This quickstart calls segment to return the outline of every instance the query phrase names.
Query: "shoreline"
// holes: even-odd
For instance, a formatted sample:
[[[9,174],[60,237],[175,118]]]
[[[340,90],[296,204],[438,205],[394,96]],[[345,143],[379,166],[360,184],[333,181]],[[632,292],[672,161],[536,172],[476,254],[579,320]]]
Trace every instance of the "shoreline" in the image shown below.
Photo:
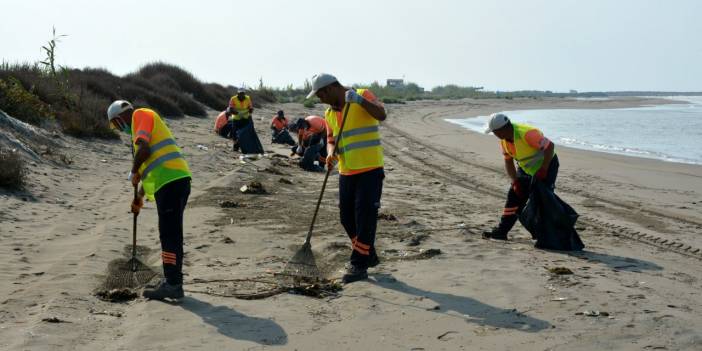
[[[657,98],[638,97],[638,98],[621,99],[611,98],[607,100],[566,99],[574,102],[573,106],[557,107],[536,107],[522,109],[499,111],[494,112],[540,110],[593,110],[604,109],[609,110],[639,108],[653,107],[667,105],[689,104],[689,102],[681,100],[677,100]],[[673,157],[668,158],[664,157],[649,156],[645,156],[628,153],[621,151],[608,151],[585,147],[578,147],[570,145],[558,143],[559,147],[574,150],[583,151],[643,159],[660,161],[684,165],[702,166],[702,161],[686,161],[677,159]],[[486,115],[473,113],[472,115],[466,116],[445,116],[444,120],[449,123],[460,128],[479,134],[485,134],[462,125],[459,121],[480,117]],[[582,106],[577,103],[581,101],[587,102],[592,101],[608,101],[611,100],[619,100],[617,101],[612,101],[612,106]],[[627,103],[630,99],[634,99],[631,106],[621,105]],[[646,152],[654,152],[643,150]]]

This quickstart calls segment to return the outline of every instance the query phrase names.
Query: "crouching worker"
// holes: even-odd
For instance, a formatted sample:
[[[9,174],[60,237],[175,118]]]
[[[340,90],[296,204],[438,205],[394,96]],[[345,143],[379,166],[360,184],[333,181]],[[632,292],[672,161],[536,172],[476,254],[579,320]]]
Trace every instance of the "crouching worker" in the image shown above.
[[[367,269],[380,264],[375,247],[377,219],[384,177],[383,149],[379,129],[380,122],[386,119],[385,109],[369,89],[355,89],[344,87],[333,75],[321,73],[315,76],[312,86],[313,90],[307,97],[317,96],[323,103],[330,105],[325,114],[325,119],[328,125],[327,132],[327,167],[333,167],[336,160],[334,153],[335,141],[339,138],[337,149],[339,173],[339,196],[340,220],[353,245],[348,268],[342,279],[345,284],[368,278]],[[347,119],[342,128],[344,112]]]
[[[324,171],[323,166],[326,162],[327,150],[327,122],[322,117],[316,116],[309,116],[303,119],[301,118],[296,121],[294,129],[296,129],[298,134],[298,145],[295,152],[302,157],[299,164],[301,168],[310,171]],[[317,160],[319,165],[313,164]]]
[[[543,182],[549,189],[554,190],[559,166],[559,162],[554,150],[554,144],[542,134],[540,130],[529,125],[511,122],[507,116],[500,113],[492,114],[485,133],[493,133],[500,141],[504,162],[505,170],[511,181],[511,187],[507,194],[507,199],[498,226],[489,231],[483,232],[483,237],[501,240],[507,240],[508,233],[514,225],[529,197],[532,181]],[[518,166],[514,166],[515,160]]]
[[[226,111],[222,111],[217,117],[215,121],[214,133],[224,138],[231,139],[233,138],[233,124],[228,116]]]
[[[122,131],[131,136],[134,159],[129,178],[133,187],[139,186],[138,195],[132,202],[131,209],[133,213],[138,214],[143,205],[143,196],[153,201],[155,199],[158,217],[159,236],[162,248],[162,262],[165,279],[156,287],[144,289],[143,294],[145,298],[162,300],[168,298],[178,299],[184,296],[182,285],[183,243],[183,216],[190,192],[191,174],[188,166],[170,130],[155,111],[145,108],[134,109],[128,101],[117,100],[108,107],[107,114],[111,126]]]
[[[277,115],[272,118],[270,128],[272,132],[272,143],[283,144],[294,146],[295,142],[288,131],[288,119],[284,115],[284,110],[278,110]]]

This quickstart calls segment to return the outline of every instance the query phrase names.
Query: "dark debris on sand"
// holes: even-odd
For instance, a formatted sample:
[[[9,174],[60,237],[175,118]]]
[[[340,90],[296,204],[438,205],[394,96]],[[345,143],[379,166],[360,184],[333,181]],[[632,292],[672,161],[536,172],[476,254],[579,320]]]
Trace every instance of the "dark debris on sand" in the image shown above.
[[[259,182],[257,181],[253,181],[248,184],[241,187],[240,190],[242,193],[249,194],[267,194],[267,192],[263,185]]]
[[[244,207],[243,205],[238,202],[229,200],[224,200],[219,202],[219,206],[222,208],[233,208]]]
[[[112,302],[123,302],[130,301],[137,298],[138,294],[134,291],[128,288],[119,288],[121,289],[101,290],[98,291],[94,294],[103,301]]]

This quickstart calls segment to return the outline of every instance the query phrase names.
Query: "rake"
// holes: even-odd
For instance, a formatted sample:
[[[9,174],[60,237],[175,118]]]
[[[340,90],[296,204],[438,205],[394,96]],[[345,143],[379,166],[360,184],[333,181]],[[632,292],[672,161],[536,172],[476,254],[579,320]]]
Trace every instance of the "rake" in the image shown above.
[[[314,227],[320,206],[325,190],[327,183],[333,167],[327,167],[327,169],[319,196],[317,200],[315,209],[305,241],[302,246],[293,256],[284,269],[283,274],[284,276],[304,278],[317,279],[322,276],[317,264],[311,246],[311,239]],[[345,106],[341,125],[338,133],[336,137],[332,155],[335,155],[340,141],[350,105],[347,103]]]
[[[144,264],[140,262],[137,258],[137,245],[136,241],[137,233],[137,223],[138,213],[134,212],[133,215],[133,231],[132,250],[132,254],[131,258],[128,262],[128,266],[129,266],[132,272],[137,272],[140,266],[144,266]],[[134,186],[134,200],[136,201],[138,198],[138,186]]]

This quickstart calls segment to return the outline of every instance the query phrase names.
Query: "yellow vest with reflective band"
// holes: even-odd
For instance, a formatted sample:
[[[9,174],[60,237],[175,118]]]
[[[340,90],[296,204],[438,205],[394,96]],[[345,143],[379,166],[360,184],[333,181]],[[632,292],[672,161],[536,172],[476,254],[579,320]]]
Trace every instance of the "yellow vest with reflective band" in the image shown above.
[[[247,94],[242,102],[236,97],[238,96],[233,96],[230,100],[230,106],[233,106],[233,108],[238,111],[238,115],[232,115],[231,119],[234,120],[248,119],[250,117],[249,110],[252,106],[252,102],[250,97]]]
[[[379,130],[379,121],[372,117],[361,105],[354,103],[350,103],[347,117],[341,139],[337,148],[337,152],[339,159],[339,171],[343,173],[369,168],[380,167],[384,166],[383,153]],[[339,133],[341,119],[343,118],[343,110],[341,115],[342,117],[337,119],[337,112],[330,108],[325,111],[325,118],[333,132],[335,139]],[[356,89],[357,93],[361,96],[366,89]]]
[[[516,161],[521,169],[526,173],[531,176],[535,175],[537,171],[541,168],[545,155],[544,151],[540,150],[529,145],[525,138],[527,132],[528,132],[537,128],[524,124],[512,123],[514,133],[513,137],[516,154],[514,155],[510,154]],[[501,140],[502,146],[506,153],[510,153],[510,149],[507,147],[508,143],[506,140]]]
[[[173,181],[191,176],[188,165],[184,158],[180,149],[177,145],[170,131],[160,117],[155,111],[148,109],[138,109],[150,113],[153,117],[154,123],[149,144],[151,154],[147,160],[140,166],[139,171],[144,191],[148,199],[154,201],[154,194],[163,186]],[[134,120],[132,118],[132,130],[133,142],[135,142],[137,137]],[[134,153],[138,151],[135,144]]]

